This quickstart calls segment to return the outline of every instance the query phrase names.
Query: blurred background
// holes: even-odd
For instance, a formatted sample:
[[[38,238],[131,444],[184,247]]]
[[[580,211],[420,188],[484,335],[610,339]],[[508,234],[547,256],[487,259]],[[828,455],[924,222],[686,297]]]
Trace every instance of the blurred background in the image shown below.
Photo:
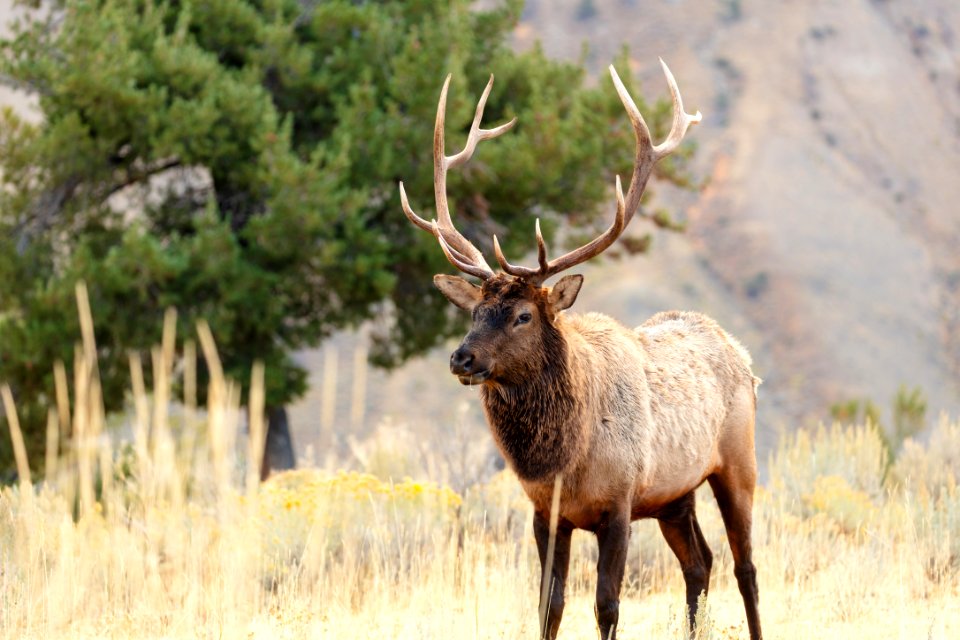
[[[613,94],[605,68],[627,44],[631,67],[649,101],[667,94],[656,57],[664,57],[677,77],[688,111],[701,110],[705,119],[687,135],[697,146],[689,172],[705,186],[694,193],[653,184],[658,202],[688,222],[685,234],[676,234],[634,221],[634,234],[653,232],[654,242],[646,254],[581,267],[587,282],[574,310],[604,311],[627,324],[637,324],[661,309],[695,309],[711,315],[748,346],[762,379],[757,432],[761,461],[782,430],[828,421],[855,401],[874,404],[887,423],[918,387],[927,401],[926,418],[960,411],[960,46],[960,8],[952,2],[704,2],[620,0],[528,0],[511,42],[519,51],[541,44],[550,58],[585,62],[592,82]],[[368,416],[439,425],[441,438],[465,414],[483,430],[478,398],[447,373],[447,359],[457,340],[389,375],[370,371]],[[350,416],[353,335],[332,340],[331,349],[298,354],[311,370],[311,390],[293,409],[302,442],[323,444],[323,372],[336,347],[342,379],[336,388],[337,412],[329,424],[342,424]]]
[[[456,221],[487,250],[490,230],[509,235],[508,255],[519,257],[534,247],[532,217],[542,215],[560,240],[591,232],[613,213],[613,173],[627,174],[633,150],[627,121],[605,70],[610,63],[636,80],[630,89],[650,121],[663,123],[670,110],[658,55],[671,66],[689,112],[701,110],[704,122],[689,131],[687,155],[651,182],[647,212],[670,212],[659,224],[636,218],[617,254],[578,268],[587,281],[573,311],[603,311],[632,326],[663,309],[690,309],[710,314],[750,349],[761,385],[757,434],[761,462],[784,432],[824,420],[874,418],[889,432],[918,432],[941,412],[960,415],[960,46],[960,6],[948,0],[823,2],[580,0],[413,4],[376,20],[366,3],[273,3],[293,12],[249,33],[259,53],[246,57],[243,26],[255,20],[229,2],[199,3],[190,18],[151,15],[147,2],[128,10],[155,21],[173,52],[185,30],[238,79],[260,71],[274,110],[250,125],[257,169],[280,182],[236,174],[249,160],[241,151],[225,158],[184,142],[221,127],[235,131],[240,125],[171,112],[166,127],[117,87],[77,108],[62,96],[95,95],[146,58],[129,55],[150,30],[121,37],[65,78],[57,74],[119,30],[102,7],[79,17],[71,41],[57,40],[63,4],[39,9],[47,23],[32,46],[17,38],[5,44],[3,140],[7,255],[23,256],[47,234],[43,260],[6,267],[0,299],[0,369],[21,397],[53,397],[49,362],[70,359],[77,324],[50,320],[49,334],[14,324],[30,309],[76,315],[71,282],[50,284],[67,272],[90,280],[99,346],[122,353],[159,341],[164,306],[177,305],[186,333],[196,318],[207,317],[219,344],[240,372],[259,356],[270,370],[285,372],[275,404],[286,408],[294,454],[301,464],[373,466],[379,450],[403,447],[425,471],[469,482],[497,464],[474,389],[462,388],[446,367],[464,324],[429,285],[430,272],[452,272],[433,241],[404,220],[395,183],[403,178],[419,214],[432,218],[430,156],[432,112],[445,73],[454,72],[447,153],[457,150],[488,72],[498,75],[485,122],[492,125],[519,114],[518,131],[480,147],[473,168],[450,180]],[[49,258],[83,253],[63,250],[78,227],[49,225],[23,240],[45,203],[76,175],[83,186],[119,180],[116,190],[92,205],[96,188],[72,190],[56,213],[77,221],[92,206],[127,221],[145,211],[152,229],[170,229],[171,209],[235,225],[240,218],[287,215],[284,231],[261,228],[274,242],[321,254],[329,263],[299,279],[336,296],[306,302],[262,278],[247,290],[239,269],[216,268],[222,288],[191,283],[181,298],[152,292],[172,268],[138,256],[182,255],[169,236],[148,247],[128,231],[98,236],[83,264]],[[261,333],[236,321],[257,314],[226,300],[243,293],[293,310]],[[295,255],[257,255],[256,268],[297,279],[303,273]],[[102,172],[64,169],[68,162],[107,148],[113,159]],[[194,253],[182,252],[186,271],[203,269],[190,259],[234,250],[213,242]],[[0,14],[9,38],[15,17],[39,14],[0,0]],[[167,64],[172,78],[208,72],[187,57]],[[391,160],[373,160],[372,148],[399,126]],[[137,284],[96,285],[139,268],[149,272]],[[301,223],[315,196],[333,211]],[[568,164],[544,168],[544,185],[533,183],[537,165],[556,156]],[[195,89],[172,83],[163,108]],[[96,253],[107,236],[131,256]],[[351,40],[374,46],[348,66]],[[411,50],[437,51],[429,65],[416,66]],[[106,121],[124,131],[101,145]],[[43,160],[53,169],[39,175],[22,170]],[[310,60],[291,43],[330,54]],[[339,216],[357,201],[357,226]],[[203,236],[193,221],[176,238]],[[29,340],[37,357],[15,363]],[[351,308],[349,290],[370,291]],[[388,36],[388,26],[403,23],[409,31]],[[353,182],[329,186],[339,170]],[[584,144],[566,156],[553,146]],[[239,233],[238,252],[256,241]],[[248,212],[235,198],[263,203]],[[400,117],[400,125],[370,115],[381,113]],[[214,109],[247,99],[238,92]],[[203,20],[234,37],[197,27]],[[192,312],[181,300],[204,301]],[[16,290],[45,291],[30,299]]]

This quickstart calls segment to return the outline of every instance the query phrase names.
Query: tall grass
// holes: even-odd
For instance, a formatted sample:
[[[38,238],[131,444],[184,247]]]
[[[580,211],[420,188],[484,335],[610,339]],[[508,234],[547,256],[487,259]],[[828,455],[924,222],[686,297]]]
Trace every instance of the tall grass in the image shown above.
[[[426,478],[398,479],[355,470],[330,473],[307,469],[281,474],[262,484],[257,481],[263,434],[263,368],[252,371],[250,408],[240,407],[238,387],[221,374],[213,334],[202,324],[196,336],[212,380],[205,409],[196,408],[196,348],[189,339],[178,349],[173,312],[166,316],[162,344],[151,353],[154,387],[146,390],[140,358],[131,356],[130,442],[105,427],[91,323],[87,314],[71,385],[63,367],[57,374],[57,410],[51,414],[44,480],[29,475],[9,389],[1,392],[20,467],[20,484],[0,490],[0,636],[7,638],[340,638],[536,638],[539,565],[531,529],[531,513],[515,479],[507,470],[457,493]],[[786,435],[768,462],[770,481],[757,491],[754,518],[755,561],[759,572],[762,618],[768,638],[960,638],[960,493],[955,482],[960,466],[960,426],[943,419],[925,444],[911,440],[888,473],[879,434],[869,427],[835,425]],[[620,637],[686,638],[682,576],[653,522],[634,524],[620,619]],[[709,490],[700,492],[699,520],[715,556],[711,589],[698,634],[700,638],[747,638],[747,633],[722,524]],[[596,552],[591,535],[575,535],[562,637],[596,637],[592,611]],[[405,467],[383,458],[418,454],[401,450],[399,438],[370,458],[371,471]],[[185,397],[171,397],[177,375]],[[85,291],[79,289],[80,309],[84,314]]]

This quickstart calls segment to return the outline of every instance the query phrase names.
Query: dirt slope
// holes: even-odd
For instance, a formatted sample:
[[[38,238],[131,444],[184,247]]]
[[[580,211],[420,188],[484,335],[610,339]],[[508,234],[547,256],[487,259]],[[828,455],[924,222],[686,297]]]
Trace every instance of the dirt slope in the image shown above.
[[[886,408],[901,384],[921,386],[929,400],[929,413],[960,413],[960,210],[960,47],[960,7],[946,0],[928,0],[909,4],[886,2],[745,2],[532,0],[514,37],[518,49],[540,42],[549,56],[579,59],[584,41],[589,45],[586,60],[600,82],[607,83],[603,69],[626,43],[647,97],[665,95],[656,56],[664,56],[679,80],[688,106],[705,112],[704,124],[690,134],[700,146],[695,171],[710,182],[700,195],[674,194],[661,188],[662,201],[686,212],[690,225],[686,236],[657,235],[650,255],[586,268],[587,282],[577,307],[604,310],[631,325],[664,308],[694,308],[712,314],[749,346],[763,379],[758,435],[761,451],[773,446],[777,430],[828,417],[829,404],[854,397],[870,398]],[[412,417],[430,409],[409,408],[410,380],[436,379],[423,398],[474,398],[445,373],[445,351],[382,382],[379,404]],[[594,8],[593,17],[581,18],[583,6]]]
[[[647,262],[701,261],[703,287],[719,286],[739,325],[751,327],[745,339],[757,358],[767,398],[761,414],[767,422],[792,424],[823,414],[828,403],[855,396],[871,397],[885,406],[901,383],[922,386],[933,410],[958,410],[958,319],[960,203],[960,52],[956,39],[960,18],[957,3],[932,0],[917,3],[833,2],[535,2],[528,7],[526,24],[517,31],[521,48],[539,38],[550,56],[580,56],[579,39],[590,43],[589,63],[599,69],[627,42],[648,97],[664,91],[655,66],[658,54],[668,60],[684,91],[686,103],[705,112],[705,125],[693,133],[700,146],[698,168],[711,182],[689,210],[691,253],[683,257],[657,246]],[[668,302],[699,308],[700,295],[686,295],[681,282]],[[583,20],[580,10],[591,3],[596,14]],[[640,273],[633,278],[640,288],[648,285]]]

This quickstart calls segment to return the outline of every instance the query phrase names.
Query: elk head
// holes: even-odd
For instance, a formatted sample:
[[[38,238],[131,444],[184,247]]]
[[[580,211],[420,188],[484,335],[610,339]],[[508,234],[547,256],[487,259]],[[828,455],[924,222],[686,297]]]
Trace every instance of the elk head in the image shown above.
[[[479,128],[484,108],[494,80],[492,75],[479,101],[464,150],[452,156],[445,155],[444,136],[445,105],[450,79],[448,75],[441,91],[434,130],[434,181],[437,218],[429,222],[418,216],[410,205],[401,181],[399,187],[403,212],[414,225],[434,235],[446,257],[458,269],[483,281],[479,287],[458,276],[436,275],[434,283],[454,305],[472,313],[472,329],[451,357],[450,368],[463,384],[478,384],[486,381],[515,383],[547,366],[550,358],[556,356],[556,315],[573,304],[584,280],[581,275],[565,276],[552,287],[542,286],[546,280],[603,252],[619,237],[635,213],[654,165],[677,148],[690,125],[700,122],[701,114],[685,114],[677,83],[662,58],[661,64],[671,92],[674,106],[672,127],[666,141],[654,146],[647,125],[612,65],[608,67],[614,84],[633,126],[636,143],[634,168],[627,194],[623,194],[619,175],[615,183],[617,207],[614,221],[606,231],[590,242],[553,260],[548,260],[546,245],[537,219],[535,229],[539,265],[535,268],[510,264],[504,256],[497,237],[493,236],[494,253],[503,272],[495,274],[477,248],[453,227],[446,195],[446,171],[468,161],[480,141],[494,138],[514,127],[516,119],[492,129]]]
[[[500,273],[489,278],[479,287],[457,276],[439,275],[434,277],[435,284],[452,303],[472,314],[473,324],[468,334],[450,358],[450,368],[463,385],[478,384],[488,380],[508,384],[518,384],[547,367],[551,355],[557,355],[559,337],[555,324],[556,315],[573,304],[583,282],[582,275],[568,275],[551,288],[537,286],[522,279]]]

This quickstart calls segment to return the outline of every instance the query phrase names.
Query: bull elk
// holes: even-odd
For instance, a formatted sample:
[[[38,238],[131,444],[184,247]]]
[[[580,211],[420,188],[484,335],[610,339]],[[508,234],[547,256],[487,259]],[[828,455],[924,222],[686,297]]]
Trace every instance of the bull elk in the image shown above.
[[[682,568],[692,629],[699,594],[708,590],[712,558],[695,514],[695,490],[707,480],[722,512],[751,639],[761,638],[756,570],[751,557],[751,508],[757,474],[754,435],[757,384],[747,350],[710,318],[695,312],[663,312],[633,330],[602,314],[568,315],[584,280],[581,275],[566,275],[550,288],[544,281],[601,253],[617,239],[633,217],[655,163],[677,149],[688,128],[702,117],[685,113],[676,80],[661,59],[674,104],[672,128],[665,142],[654,146],[645,121],[611,65],[610,75],[633,126],[636,143],[634,170],[626,197],[616,179],[617,212],[611,226],[591,242],[550,261],[537,221],[538,267],[532,268],[508,263],[495,236],[492,244],[502,272],[494,273],[479,250],[452,225],[446,194],[447,170],[467,162],[478,144],[510,130],[516,119],[490,130],[479,127],[493,76],[480,98],[464,149],[453,156],[445,156],[444,124],[449,75],[440,94],[434,133],[434,179],[437,218],[429,222],[415,214],[400,182],[401,207],[411,223],[433,235],[449,261],[461,271],[483,281],[479,287],[458,276],[436,275],[433,281],[450,302],[472,314],[472,328],[450,358],[450,370],[464,385],[480,385],[480,397],[493,437],[535,508],[533,527],[541,562],[540,637],[555,639],[562,616],[572,530],[593,531],[599,543],[596,616],[602,638],[615,639],[631,521],[654,517]]]

